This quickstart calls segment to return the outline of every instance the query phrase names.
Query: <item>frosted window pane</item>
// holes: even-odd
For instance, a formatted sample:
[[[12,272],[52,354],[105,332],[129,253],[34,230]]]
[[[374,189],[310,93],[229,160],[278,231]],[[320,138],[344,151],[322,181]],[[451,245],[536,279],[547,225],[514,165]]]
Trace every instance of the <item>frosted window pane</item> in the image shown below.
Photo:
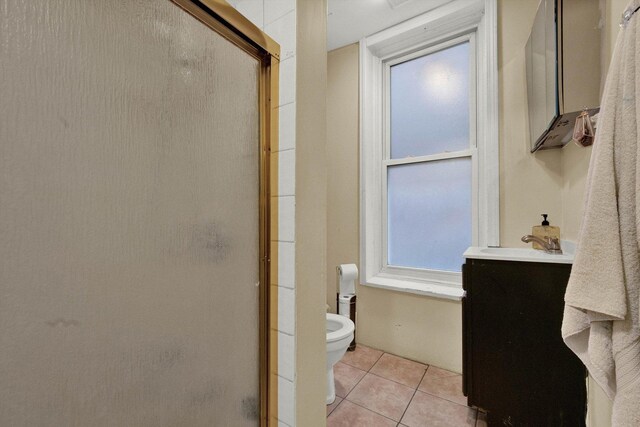
[[[169,1],[123,0],[58,0],[54,1],[0,0],[0,172],[0,367],[0,426],[259,426],[258,298],[259,160],[258,62]]]
[[[451,151],[463,150],[469,148],[469,42],[462,44],[414,59],[391,67],[390,109],[391,139],[391,159],[413,157]]]
[[[460,271],[463,260],[462,254],[471,244],[471,158],[460,158],[440,161],[388,167],[388,261],[389,265],[439,270]]]

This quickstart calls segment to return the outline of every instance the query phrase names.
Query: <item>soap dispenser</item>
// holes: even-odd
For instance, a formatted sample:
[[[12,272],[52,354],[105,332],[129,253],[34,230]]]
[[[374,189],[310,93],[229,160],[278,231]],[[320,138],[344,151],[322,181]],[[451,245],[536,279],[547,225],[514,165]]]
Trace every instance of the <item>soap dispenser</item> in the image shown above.
[[[541,239],[546,240],[550,237],[560,240],[560,228],[556,226],[550,226],[548,219],[547,221],[548,214],[542,214],[543,218],[541,225],[535,226],[532,227],[532,235]],[[538,249],[542,250],[545,249],[536,242],[532,242],[534,249]]]

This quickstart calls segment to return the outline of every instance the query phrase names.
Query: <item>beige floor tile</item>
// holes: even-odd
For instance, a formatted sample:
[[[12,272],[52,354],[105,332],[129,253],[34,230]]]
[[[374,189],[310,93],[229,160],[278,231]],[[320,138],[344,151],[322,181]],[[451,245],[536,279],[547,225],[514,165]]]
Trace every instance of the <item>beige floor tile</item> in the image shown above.
[[[467,402],[467,398],[462,393],[462,376],[456,373],[455,373],[430,366],[417,389],[420,391],[431,394],[466,406]]]
[[[369,373],[363,378],[347,397],[348,400],[389,418],[399,421],[408,405],[414,393],[413,389],[393,381],[376,376]]]
[[[327,427],[395,427],[397,423],[371,411],[345,400],[338,407],[327,419]]]
[[[341,360],[341,362],[366,371],[370,370],[371,368],[378,360],[382,356],[383,352],[357,343],[355,351],[347,351],[345,355]]]
[[[366,372],[351,366],[338,362],[334,367],[334,376],[336,396],[342,397],[343,398],[347,396],[358,382],[366,375]]]
[[[487,427],[487,414],[483,412],[479,411],[478,412],[476,424],[475,426],[478,427]]]
[[[474,427],[476,420],[476,410],[424,393],[417,391],[401,421],[405,425],[409,427],[423,427],[427,426],[432,427]]]
[[[429,376],[438,377],[447,377],[460,375],[458,373],[446,370],[433,366],[429,366],[428,373]]]
[[[381,377],[394,381],[415,389],[419,384],[427,368],[427,365],[405,359],[391,354],[385,353],[371,369],[370,372]]]
[[[335,401],[331,404],[330,405],[326,405],[326,415],[329,416],[343,400],[342,398],[336,396]]]

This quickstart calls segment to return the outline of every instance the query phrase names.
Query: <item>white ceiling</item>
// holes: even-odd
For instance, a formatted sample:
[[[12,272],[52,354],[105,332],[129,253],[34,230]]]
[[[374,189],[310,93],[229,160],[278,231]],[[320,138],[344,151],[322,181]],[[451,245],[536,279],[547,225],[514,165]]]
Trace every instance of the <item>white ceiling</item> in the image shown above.
[[[382,30],[428,11],[451,1],[452,0],[409,0],[393,9],[387,0],[328,0],[327,35],[327,51],[333,50],[358,41],[362,38],[376,33]]]

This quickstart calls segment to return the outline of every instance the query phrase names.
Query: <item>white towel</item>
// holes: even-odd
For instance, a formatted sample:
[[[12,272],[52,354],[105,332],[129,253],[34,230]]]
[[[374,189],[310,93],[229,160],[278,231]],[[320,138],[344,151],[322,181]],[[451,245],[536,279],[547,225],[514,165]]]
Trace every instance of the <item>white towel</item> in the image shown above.
[[[619,33],[605,86],[589,170],[585,208],[576,255],[566,293],[562,335],[568,347],[578,355],[594,378],[614,402],[612,426],[640,426],[640,335],[639,324],[640,288],[640,262],[638,238],[640,227],[640,205],[637,199],[640,189],[638,145],[640,102],[640,10]],[[633,0],[629,6],[633,11],[640,5],[640,0]]]

